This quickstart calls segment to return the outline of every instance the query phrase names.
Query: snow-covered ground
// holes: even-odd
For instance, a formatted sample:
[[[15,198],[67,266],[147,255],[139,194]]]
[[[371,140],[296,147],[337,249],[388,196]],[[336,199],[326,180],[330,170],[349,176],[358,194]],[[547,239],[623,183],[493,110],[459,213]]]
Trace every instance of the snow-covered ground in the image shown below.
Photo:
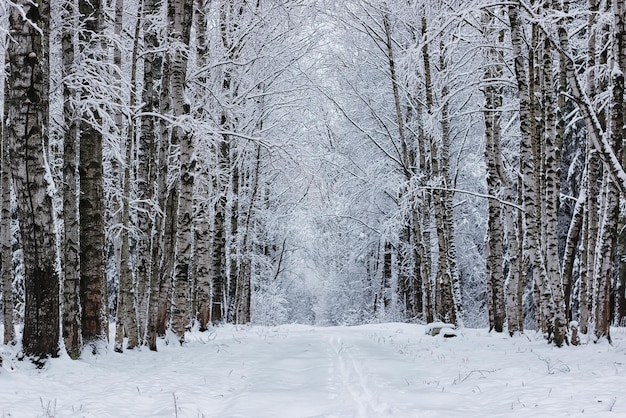
[[[0,375],[0,417],[9,417],[382,417],[541,417],[574,416],[612,417],[626,416],[626,329],[613,329],[613,345],[604,343],[556,349],[532,333],[514,338],[489,333],[485,330],[464,329],[456,338],[424,336],[424,326],[394,323],[353,327],[314,327],[294,325],[275,327],[248,326],[244,327],[224,326],[207,333],[189,333],[186,347],[161,342],[159,353],[145,350],[117,354],[111,351],[96,356],[86,355],[76,362],[66,358],[51,360],[44,370],[37,370],[28,363],[5,359]]]

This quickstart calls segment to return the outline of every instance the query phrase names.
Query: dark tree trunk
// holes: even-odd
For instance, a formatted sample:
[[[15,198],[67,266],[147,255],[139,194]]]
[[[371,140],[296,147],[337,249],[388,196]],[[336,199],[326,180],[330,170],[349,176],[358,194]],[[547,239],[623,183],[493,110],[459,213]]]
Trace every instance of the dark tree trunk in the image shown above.
[[[105,333],[105,310],[103,304],[105,284],[105,268],[104,256],[105,238],[103,192],[102,137],[98,109],[93,109],[94,120],[89,121],[85,115],[81,128],[79,160],[80,192],[79,207],[81,236],[80,243],[80,298],[82,311],[81,315],[83,345],[108,339]],[[84,23],[85,34],[84,39],[87,59],[94,60],[102,59],[102,54],[95,52],[101,47],[91,40],[92,34],[100,33],[101,4],[99,0],[79,0],[79,8],[81,19]]]

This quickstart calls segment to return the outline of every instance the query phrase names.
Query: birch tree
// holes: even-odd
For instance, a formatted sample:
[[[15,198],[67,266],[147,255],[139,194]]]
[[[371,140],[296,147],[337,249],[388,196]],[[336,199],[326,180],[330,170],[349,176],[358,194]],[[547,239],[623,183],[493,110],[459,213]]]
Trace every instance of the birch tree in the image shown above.
[[[143,157],[143,161],[138,168],[140,207],[140,214],[138,218],[138,228],[144,239],[137,249],[138,280],[147,280],[149,293],[146,332],[146,342],[151,350],[156,350],[156,339],[157,335],[156,324],[159,301],[164,213],[164,198],[167,192],[167,163],[162,161],[167,156],[169,138],[162,135],[163,131],[156,116],[160,109],[159,85],[162,81],[164,54],[158,50],[164,38],[162,31],[164,25],[160,23],[158,17],[162,7],[155,1],[144,1],[142,14],[145,47],[144,60],[144,76],[142,98],[144,115],[141,120],[141,134],[138,151]]]
[[[175,269],[175,286],[173,318],[174,322],[173,327],[182,345],[185,331],[190,328],[191,317],[189,300],[191,273],[191,258],[193,207],[193,191],[195,172],[195,162],[193,158],[193,135],[185,125],[184,117],[190,114],[189,104],[185,103],[185,83],[187,68],[187,56],[189,47],[193,10],[193,0],[171,1],[168,8],[168,17],[170,21],[171,35],[174,41],[174,52],[171,61],[172,70],[171,77],[172,110],[174,117],[178,119],[177,124],[172,131],[172,143],[180,145],[180,184],[176,242],[177,250]]]
[[[14,313],[13,286],[13,268],[11,222],[11,167],[8,138],[4,124],[6,119],[4,118],[0,125],[0,151],[1,161],[0,184],[0,252],[1,282],[4,332],[3,339],[4,344],[8,344],[15,343]],[[4,82],[0,84],[4,87]]]
[[[63,222],[64,226],[63,245],[63,320],[62,331],[65,347],[70,357],[77,358],[82,350],[80,306],[80,234],[78,206],[78,136],[79,128],[78,101],[76,83],[74,75],[75,69],[77,34],[79,30],[77,18],[79,14],[77,2],[64,2],[63,15],[66,20],[62,36],[63,72],[63,92],[64,106],[63,113],[65,125],[64,135],[63,166]]]
[[[55,265],[56,247],[51,196],[50,191],[53,187],[46,159],[46,138],[48,119],[48,98],[45,89],[48,65],[48,40],[46,36],[49,23],[48,4],[44,2],[36,4],[19,1],[10,9],[9,24],[11,39],[7,48],[7,58],[8,68],[6,84],[5,116],[7,121],[5,127],[9,143],[13,183],[16,190],[21,237],[24,248],[24,262],[26,299],[23,340],[24,352],[38,362],[49,356],[56,357],[59,353],[59,276]]]
[[[494,81],[500,79],[503,73],[502,66],[498,61],[498,54],[494,49],[490,49],[487,54],[488,62],[483,76],[486,84],[484,88],[485,103],[484,112],[485,134],[485,158],[487,166],[487,190],[489,195],[498,196],[501,186],[500,168],[498,163],[501,158],[501,147],[500,143],[501,127],[502,86],[493,85]],[[503,217],[501,203],[494,198],[490,198],[489,204],[486,258],[488,279],[487,298],[489,306],[489,328],[502,333],[505,320],[504,291],[504,266],[501,257],[504,253],[504,227],[502,221]],[[482,19],[486,40],[494,41],[492,37],[494,21],[491,11],[484,10]],[[492,64],[490,60],[496,60]],[[514,233],[512,239],[516,239]]]

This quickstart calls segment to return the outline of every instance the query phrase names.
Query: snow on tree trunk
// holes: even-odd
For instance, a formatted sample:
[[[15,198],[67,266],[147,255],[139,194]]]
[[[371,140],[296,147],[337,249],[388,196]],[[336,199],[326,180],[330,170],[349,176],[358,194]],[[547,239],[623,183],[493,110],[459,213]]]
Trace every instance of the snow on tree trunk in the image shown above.
[[[59,278],[56,266],[56,247],[51,193],[53,186],[46,156],[48,111],[49,106],[46,88],[48,47],[46,36],[48,24],[47,4],[23,1],[17,1],[10,11],[9,20],[10,37],[7,49],[8,70],[6,84],[6,96],[7,117],[5,129],[10,145],[10,154],[13,181],[17,200],[18,217],[24,254],[25,298],[23,341],[24,353],[39,362],[49,356],[56,357],[59,353],[60,324],[59,319]]]

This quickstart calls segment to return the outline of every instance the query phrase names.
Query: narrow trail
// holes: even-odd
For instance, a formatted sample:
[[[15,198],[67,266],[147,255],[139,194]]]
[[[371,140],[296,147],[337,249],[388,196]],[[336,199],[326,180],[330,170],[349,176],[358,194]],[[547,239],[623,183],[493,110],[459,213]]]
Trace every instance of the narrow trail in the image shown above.
[[[352,353],[350,345],[345,343],[342,337],[333,335],[329,337],[328,345],[329,343],[332,359],[332,369],[333,378],[340,380],[345,391],[350,397],[355,409],[355,417],[364,418],[375,416],[380,417],[388,416],[389,412],[386,404],[381,402],[376,395],[376,389],[370,382],[371,377],[367,372],[365,365],[365,359],[356,359]]]
[[[381,395],[383,388],[393,386],[392,382],[385,381],[381,376],[372,374],[368,367],[369,359],[357,349],[364,344],[371,344],[370,350],[375,350],[379,343],[361,335],[329,332],[325,330],[274,336],[268,343],[268,350],[257,350],[253,363],[248,356],[246,367],[235,367],[229,377],[232,383],[223,400],[223,408],[214,417],[269,417],[278,415],[299,417],[362,418],[391,416],[393,411],[388,402]],[[249,404],[264,405],[263,412],[249,410]]]

